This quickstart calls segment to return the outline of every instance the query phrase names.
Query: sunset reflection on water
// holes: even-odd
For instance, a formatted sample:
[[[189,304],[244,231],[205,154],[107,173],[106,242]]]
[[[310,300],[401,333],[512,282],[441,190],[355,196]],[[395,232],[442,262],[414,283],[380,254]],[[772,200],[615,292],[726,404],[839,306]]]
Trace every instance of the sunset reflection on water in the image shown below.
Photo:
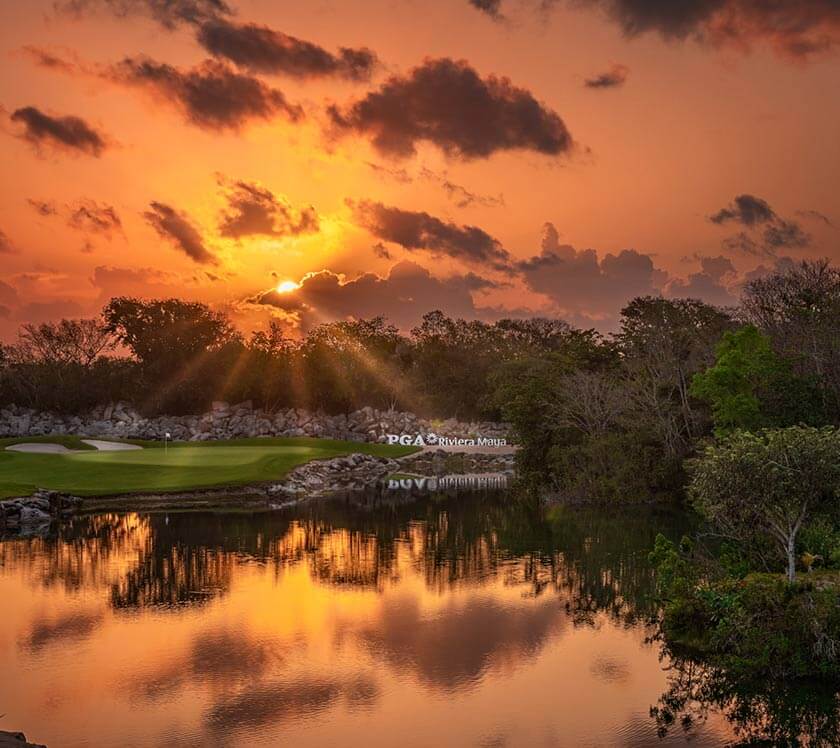
[[[647,643],[641,599],[651,576],[644,561],[649,531],[644,534],[573,516],[554,518],[553,538],[539,538],[542,526],[495,501],[487,512],[476,498],[467,507],[431,501],[410,506],[359,509],[341,502],[270,514],[103,515],[79,519],[60,538],[8,540],[0,545],[0,598],[6,603],[1,625],[0,729],[24,730],[31,739],[51,746],[346,745],[661,745],[648,713],[665,688],[666,676],[657,645]],[[721,744],[725,728],[713,719],[696,733],[694,744]],[[616,548],[612,533],[626,539]]]

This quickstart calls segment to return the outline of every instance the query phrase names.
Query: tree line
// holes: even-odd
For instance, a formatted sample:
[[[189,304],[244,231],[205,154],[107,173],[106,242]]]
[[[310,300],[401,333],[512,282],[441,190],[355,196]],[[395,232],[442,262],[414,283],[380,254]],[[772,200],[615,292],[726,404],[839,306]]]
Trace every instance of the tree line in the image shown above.
[[[436,310],[406,335],[381,317],[325,323],[294,340],[279,323],[245,337],[225,314],[197,302],[112,298],[98,318],[23,325],[16,342],[0,347],[0,403],[73,413],[118,400],[129,400],[147,414],[202,412],[215,398],[235,402],[249,400],[268,411],[291,406],[336,413],[368,406],[403,409],[434,417],[505,419],[512,423],[520,444],[522,473],[536,475],[571,496],[633,500],[684,484],[683,463],[703,438],[726,431],[798,424],[837,424],[840,399],[840,271],[825,261],[805,262],[746,284],[739,307],[724,310],[699,301],[648,296],[631,300],[622,311],[618,331],[611,335],[575,328],[560,319],[507,319],[492,323],[451,318]]]

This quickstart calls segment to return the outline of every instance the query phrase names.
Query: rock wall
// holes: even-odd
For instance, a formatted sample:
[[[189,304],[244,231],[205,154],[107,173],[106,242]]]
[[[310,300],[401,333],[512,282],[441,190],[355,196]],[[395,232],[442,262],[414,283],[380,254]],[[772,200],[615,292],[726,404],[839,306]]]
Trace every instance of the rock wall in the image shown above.
[[[295,409],[280,410],[274,413],[256,410],[248,402],[235,405],[217,402],[208,413],[196,416],[164,416],[145,418],[127,403],[120,403],[98,408],[83,416],[65,416],[12,406],[0,410],[0,437],[57,434],[74,434],[95,437],[115,437],[145,439],[163,439],[168,432],[173,440],[196,441],[262,436],[308,436],[372,442],[385,441],[387,434],[435,435],[456,438],[483,437],[491,439],[508,438],[509,428],[504,424],[489,422],[460,422],[454,419],[442,420],[421,419],[412,413],[377,409],[367,407],[349,414],[332,416]]]

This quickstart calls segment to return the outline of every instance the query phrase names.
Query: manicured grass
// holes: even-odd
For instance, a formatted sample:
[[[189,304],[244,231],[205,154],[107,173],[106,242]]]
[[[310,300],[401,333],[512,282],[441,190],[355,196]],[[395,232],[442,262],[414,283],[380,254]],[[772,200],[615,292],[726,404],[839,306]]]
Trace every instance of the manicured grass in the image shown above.
[[[85,496],[109,495],[125,493],[153,493],[250,484],[280,479],[294,467],[314,459],[324,459],[356,452],[386,457],[398,457],[417,451],[410,447],[306,438],[259,438],[209,442],[171,443],[166,451],[162,442],[130,441],[145,447],[138,451],[104,452],[89,449],[67,454],[36,454],[4,451],[8,444],[38,441],[54,442],[81,449],[70,436],[0,440],[0,497],[31,494],[36,488],[47,488]]]

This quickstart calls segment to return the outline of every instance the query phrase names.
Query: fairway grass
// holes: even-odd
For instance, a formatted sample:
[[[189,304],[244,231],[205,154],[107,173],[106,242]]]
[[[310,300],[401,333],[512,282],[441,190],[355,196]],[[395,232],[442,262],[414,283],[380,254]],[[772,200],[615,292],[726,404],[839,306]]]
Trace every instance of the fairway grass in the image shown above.
[[[37,488],[57,490],[81,496],[101,496],[136,493],[161,493],[253,484],[280,480],[292,469],[311,460],[332,458],[356,452],[383,457],[401,457],[417,450],[411,447],[307,438],[252,438],[210,442],[170,443],[167,450],[161,442],[127,440],[145,448],[137,451],[101,452],[81,443],[81,437],[51,437],[0,439],[0,498],[32,494]],[[56,443],[81,451],[62,454],[37,454],[6,451],[5,446],[29,442]]]

